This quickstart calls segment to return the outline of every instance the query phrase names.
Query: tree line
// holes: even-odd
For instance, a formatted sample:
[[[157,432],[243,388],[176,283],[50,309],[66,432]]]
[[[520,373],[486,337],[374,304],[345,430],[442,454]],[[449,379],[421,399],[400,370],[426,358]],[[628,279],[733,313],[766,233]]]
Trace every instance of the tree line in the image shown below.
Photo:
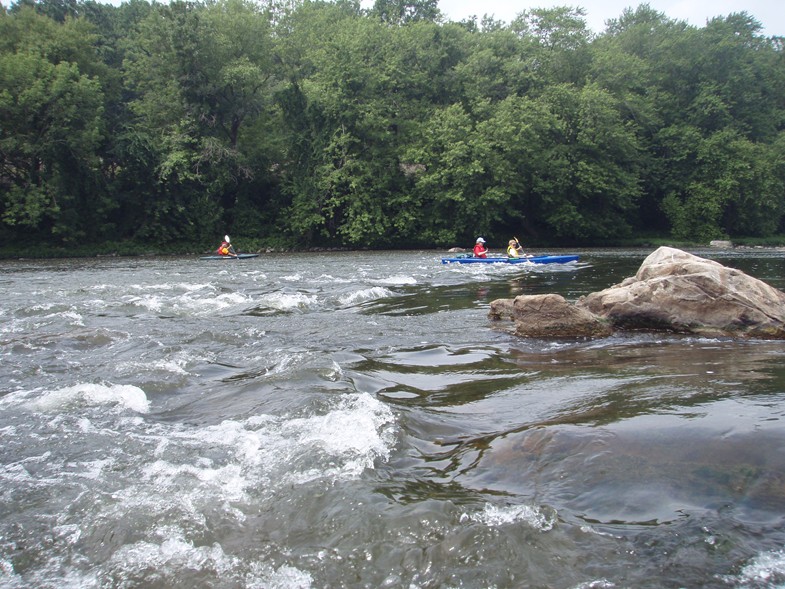
[[[273,247],[438,247],[472,244],[477,234],[504,242],[512,235],[533,243],[597,245],[649,233],[694,241],[741,236],[769,237],[785,231],[785,66],[782,37],[765,37],[755,17],[743,12],[712,19],[700,28],[669,18],[646,4],[625,11],[597,35],[588,30],[583,8],[562,7],[524,11],[509,24],[487,16],[452,23],[441,15],[436,0],[378,0],[368,9],[355,0],[173,1],[169,4],[132,0],[113,6],[89,0],[21,0],[0,11],[0,237],[3,243],[36,243],[62,247],[109,242],[212,243],[226,232]]]

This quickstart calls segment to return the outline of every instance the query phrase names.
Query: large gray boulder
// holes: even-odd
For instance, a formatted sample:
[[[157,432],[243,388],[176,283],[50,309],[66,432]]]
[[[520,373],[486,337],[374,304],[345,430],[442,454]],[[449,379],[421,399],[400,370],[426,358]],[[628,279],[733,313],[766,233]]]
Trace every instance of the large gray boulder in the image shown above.
[[[614,330],[657,330],[691,334],[772,339],[785,339],[785,293],[740,271],[674,248],[661,247],[646,258],[635,275],[612,287],[583,297],[573,304],[556,294],[519,296],[514,299],[500,299],[492,302],[489,317],[495,320],[509,319],[514,322],[516,334],[522,337],[542,338],[605,337]]]
[[[723,336],[785,339],[785,293],[740,271],[674,248],[661,247],[647,257],[635,275],[619,284],[581,298],[575,305],[611,322],[615,328],[634,329],[658,329],[682,333]]]

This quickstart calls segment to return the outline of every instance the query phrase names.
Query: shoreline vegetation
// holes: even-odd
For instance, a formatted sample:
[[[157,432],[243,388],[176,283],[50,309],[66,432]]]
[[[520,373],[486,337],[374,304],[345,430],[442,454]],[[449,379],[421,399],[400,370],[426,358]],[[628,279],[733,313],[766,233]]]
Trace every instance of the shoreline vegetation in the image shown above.
[[[46,245],[29,245],[22,247],[0,247],[0,260],[45,259],[56,259],[104,257],[187,256],[200,256],[214,253],[214,249],[188,243],[144,244],[133,242],[110,243],[77,246],[65,248]],[[540,250],[551,248],[566,249],[603,248],[614,249],[637,248],[656,248],[664,245],[683,249],[698,248],[706,248],[744,250],[764,249],[785,251],[785,234],[764,238],[735,238],[731,240],[718,240],[708,243],[679,241],[665,236],[611,241],[600,243],[527,243],[527,248]],[[335,247],[321,247],[286,245],[272,245],[252,239],[245,240],[240,237],[232,240],[238,244],[238,252],[261,254],[286,253],[367,251],[377,249],[381,251],[393,249],[402,250],[409,249],[414,250],[429,249],[446,251],[456,247],[471,251],[471,247],[462,245],[407,248]]]
[[[568,6],[527,10],[508,23],[487,18],[452,22],[431,2],[324,2],[262,3],[240,0],[99,3],[92,0],[15,0],[0,12],[0,257],[48,258],[86,256],[195,255],[212,251],[227,232],[242,252],[341,251],[471,247],[479,234],[499,251],[515,235],[529,248],[708,246],[711,241],[757,237],[763,246],[785,244],[785,74],[782,37],[768,37],[754,16],[745,12],[719,16],[696,28],[645,5],[626,9],[596,34],[587,27],[585,10]]]

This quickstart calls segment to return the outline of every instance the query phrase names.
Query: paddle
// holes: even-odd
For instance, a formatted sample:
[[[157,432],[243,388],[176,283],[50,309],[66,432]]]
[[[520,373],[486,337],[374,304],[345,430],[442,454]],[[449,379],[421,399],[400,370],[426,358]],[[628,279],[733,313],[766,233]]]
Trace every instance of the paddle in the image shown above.
[[[225,235],[225,240],[229,245],[229,255],[234,258],[239,259],[239,257],[231,244],[230,237],[227,235]]]
[[[519,249],[522,249],[522,246],[516,236],[514,236],[515,241]],[[522,255],[527,258],[532,257],[532,255],[527,253]]]

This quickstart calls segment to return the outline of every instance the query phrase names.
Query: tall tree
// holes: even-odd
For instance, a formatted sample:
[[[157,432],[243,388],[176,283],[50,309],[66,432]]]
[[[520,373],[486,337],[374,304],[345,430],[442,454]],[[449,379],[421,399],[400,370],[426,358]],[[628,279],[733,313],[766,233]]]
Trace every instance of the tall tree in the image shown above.
[[[535,190],[541,201],[540,214],[553,235],[572,240],[607,239],[629,235],[640,192],[639,159],[639,143],[635,133],[624,123],[617,101],[606,91],[595,85],[588,85],[580,90],[566,84],[551,88],[542,98],[559,121],[546,149],[548,154],[547,167],[537,171]]]
[[[281,97],[290,129],[291,147],[287,189],[293,201],[288,215],[292,232],[308,243],[392,244],[408,227],[412,211],[406,191],[408,163],[400,153],[419,123],[429,116],[431,105],[443,101],[454,88],[450,73],[460,54],[459,41],[466,31],[453,25],[443,29],[431,22],[415,22],[395,28],[375,20],[362,18],[342,7],[326,4],[305,5],[292,16],[291,35],[285,39],[283,60],[292,81]],[[305,56],[301,51],[306,45],[310,50]]]
[[[785,105],[785,72],[782,52],[777,50],[775,41],[761,35],[762,25],[749,14],[742,12],[712,19],[701,32],[701,49],[699,53],[699,95],[691,111],[694,117],[704,119],[695,121],[709,131],[716,131],[725,127],[733,127],[753,141],[774,139],[784,121],[780,113]]]
[[[160,6],[146,19],[126,61],[131,90],[139,97],[131,104],[143,126],[136,126],[154,141],[143,141],[148,145],[156,144],[157,172],[161,188],[168,196],[161,202],[172,217],[163,222],[181,227],[182,237],[207,238],[219,222],[231,223],[231,218],[222,218],[222,214],[236,207],[242,184],[252,184],[271,169],[254,165],[241,148],[243,130],[258,129],[256,119],[268,115],[273,108],[271,100],[275,84],[269,16],[246,0],[222,0],[204,5],[178,2],[166,7]]]
[[[379,18],[382,22],[393,25],[402,25],[414,22],[423,21],[434,22],[441,17],[441,13],[438,7],[438,0],[375,0],[373,7],[369,13],[374,17]]]
[[[670,191],[663,202],[663,207],[671,220],[674,236],[684,239],[698,239],[704,241],[727,237],[732,233],[740,232],[746,235],[766,235],[774,233],[779,227],[785,208],[783,157],[780,145],[778,154],[771,148],[756,145],[732,129],[723,129],[694,144],[688,181]]]
[[[539,8],[523,12],[511,23],[510,28],[522,37],[528,37],[532,39],[537,50],[533,55],[531,66],[538,74],[543,85],[566,83],[583,83],[589,63],[589,45],[592,35],[586,24],[585,17],[586,13],[584,9],[565,6],[550,8]]]
[[[102,190],[98,149],[103,135],[103,94],[100,81],[86,72],[96,72],[98,65],[91,43],[93,36],[91,27],[85,21],[67,19],[61,24],[26,7],[11,14],[0,12],[0,113],[0,215],[6,229],[17,227],[40,239],[70,242],[86,238],[92,230],[100,235],[107,208],[111,207]]]

